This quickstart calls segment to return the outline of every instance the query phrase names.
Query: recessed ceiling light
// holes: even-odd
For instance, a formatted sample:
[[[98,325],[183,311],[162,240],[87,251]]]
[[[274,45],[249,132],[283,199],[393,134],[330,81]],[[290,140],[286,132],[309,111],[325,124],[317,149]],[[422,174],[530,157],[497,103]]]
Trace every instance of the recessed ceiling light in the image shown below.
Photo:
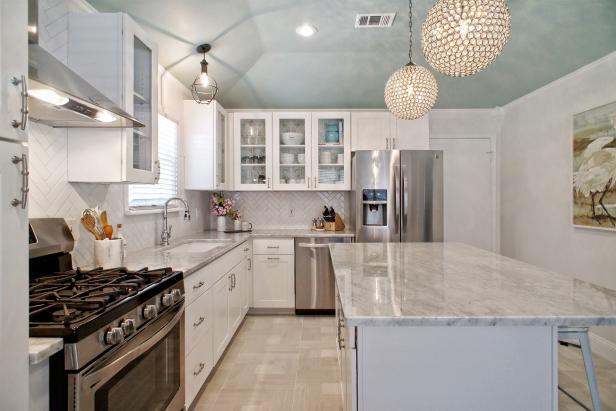
[[[306,37],[310,37],[316,33],[318,31],[316,27],[308,23],[304,23],[296,28],[296,33],[301,36]]]

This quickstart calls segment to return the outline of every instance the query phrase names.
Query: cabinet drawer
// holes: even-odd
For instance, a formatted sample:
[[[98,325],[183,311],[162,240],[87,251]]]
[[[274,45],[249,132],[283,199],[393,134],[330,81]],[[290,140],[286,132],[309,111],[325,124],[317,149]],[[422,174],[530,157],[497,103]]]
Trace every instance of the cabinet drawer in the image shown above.
[[[185,392],[185,403],[188,408],[201,388],[213,367],[212,354],[212,333],[211,328],[208,328],[202,337],[197,340],[195,347],[188,355],[185,362],[185,383],[186,387]]]
[[[253,239],[253,253],[256,255],[294,255],[294,240],[285,238],[283,239]]]
[[[241,244],[204,267],[188,276],[185,280],[185,292],[186,304],[189,305],[194,301],[230,270],[245,258],[245,250],[246,246]]]
[[[186,354],[189,354],[195,346],[197,341],[204,335],[207,329],[211,328],[213,318],[212,317],[213,302],[212,295],[212,290],[211,288],[207,290],[195,300],[186,308],[185,321],[185,340]]]

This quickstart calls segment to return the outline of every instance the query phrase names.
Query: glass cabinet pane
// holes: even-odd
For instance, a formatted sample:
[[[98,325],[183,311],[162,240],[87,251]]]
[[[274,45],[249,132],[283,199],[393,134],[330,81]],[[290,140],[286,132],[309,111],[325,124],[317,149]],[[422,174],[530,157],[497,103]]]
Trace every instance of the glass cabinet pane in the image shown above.
[[[343,118],[338,119],[328,118],[328,119],[318,119],[318,156],[316,160],[318,165],[318,178],[319,184],[344,184],[344,159],[345,155],[344,134],[345,122]]]
[[[306,184],[306,119],[289,119],[285,118],[279,120],[278,128],[279,132],[277,144],[279,144],[279,179],[278,183],[283,185],[288,184]]]
[[[145,127],[133,129],[133,168],[141,170],[152,171],[152,98],[151,94],[152,86],[152,50],[145,45],[140,39],[134,36],[134,66],[133,105],[134,115],[136,119],[145,124]]]
[[[240,150],[241,184],[266,184],[267,173],[266,170],[266,163],[268,152],[266,148],[266,119],[240,119]]]
[[[216,132],[216,181],[218,185],[225,184],[226,182],[225,162],[226,150],[226,117],[224,113],[217,111]]]

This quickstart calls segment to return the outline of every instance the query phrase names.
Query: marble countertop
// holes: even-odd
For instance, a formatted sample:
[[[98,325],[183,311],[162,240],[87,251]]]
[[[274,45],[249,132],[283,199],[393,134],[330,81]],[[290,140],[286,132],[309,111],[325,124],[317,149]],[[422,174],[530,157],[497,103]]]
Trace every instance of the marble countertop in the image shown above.
[[[184,272],[185,277],[202,268],[224,254],[251,238],[274,238],[297,237],[353,237],[354,235],[351,231],[325,232],[319,232],[308,229],[288,229],[257,229],[250,233],[242,233],[230,234],[222,232],[209,231],[180,238],[171,242],[170,246],[142,250],[137,252],[128,254],[126,265],[129,269],[136,270],[145,267],[153,268],[168,267]],[[180,252],[173,250],[176,246],[196,241],[221,242],[223,246],[204,252]]]
[[[30,365],[37,365],[63,349],[63,338],[29,338],[29,361]]]
[[[612,290],[563,275],[544,270],[528,264],[460,243],[357,243],[330,245],[337,287],[340,293],[342,308],[349,325],[390,326],[509,326],[513,325],[558,326],[616,325],[616,290]]]

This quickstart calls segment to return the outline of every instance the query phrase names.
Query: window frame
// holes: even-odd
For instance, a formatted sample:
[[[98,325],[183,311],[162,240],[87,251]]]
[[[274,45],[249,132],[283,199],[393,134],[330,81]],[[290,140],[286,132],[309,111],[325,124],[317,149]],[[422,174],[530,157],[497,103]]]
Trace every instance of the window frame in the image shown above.
[[[164,205],[152,206],[129,206],[129,188],[131,184],[126,184],[123,190],[124,215],[131,215],[163,214]],[[165,113],[158,112],[157,116],[165,117],[166,119],[175,123],[177,127],[177,159],[176,164],[177,170],[176,174],[177,184],[176,196],[180,196],[180,194],[183,190],[183,182],[181,178],[182,156],[180,155],[181,149],[181,123],[173,117]],[[179,212],[184,210],[174,202],[173,206],[169,207],[167,211],[171,213]],[[156,156],[160,156],[158,152]]]

